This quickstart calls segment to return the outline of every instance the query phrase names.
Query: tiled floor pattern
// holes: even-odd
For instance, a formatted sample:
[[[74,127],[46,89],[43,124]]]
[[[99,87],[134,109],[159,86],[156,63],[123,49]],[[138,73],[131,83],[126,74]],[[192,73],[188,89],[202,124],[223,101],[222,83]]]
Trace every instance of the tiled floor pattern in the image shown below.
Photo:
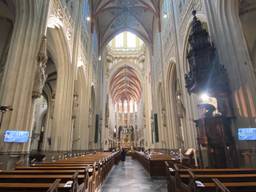
[[[121,162],[116,166],[114,167],[105,181],[102,187],[101,192],[167,192],[167,183],[165,179],[166,178],[151,178],[147,171],[143,168],[141,164],[135,160],[134,160],[129,157],[128,156],[125,162]]]

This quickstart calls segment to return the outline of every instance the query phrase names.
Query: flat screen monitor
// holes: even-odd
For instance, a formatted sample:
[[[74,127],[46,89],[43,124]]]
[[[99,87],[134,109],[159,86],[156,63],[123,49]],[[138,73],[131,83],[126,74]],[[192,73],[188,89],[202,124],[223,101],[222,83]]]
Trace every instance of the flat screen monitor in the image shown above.
[[[251,141],[256,140],[256,128],[238,128],[238,140],[243,141]]]
[[[4,142],[20,143],[24,143],[28,142],[29,138],[29,131],[20,131],[10,130],[6,130],[4,134]]]

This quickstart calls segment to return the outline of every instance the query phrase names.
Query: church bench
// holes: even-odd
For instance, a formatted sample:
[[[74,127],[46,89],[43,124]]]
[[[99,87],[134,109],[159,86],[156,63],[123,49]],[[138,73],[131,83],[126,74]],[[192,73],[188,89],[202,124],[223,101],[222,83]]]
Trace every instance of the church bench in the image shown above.
[[[149,173],[152,176],[166,176],[165,167],[165,161],[168,161],[172,159],[167,155],[163,154],[157,155],[159,154],[156,154],[151,156],[147,156],[143,153],[135,151],[133,155],[133,158],[139,161],[143,166]]]
[[[19,183],[17,182],[13,183],[9,183],[11,182],[5,183],[1,182],[0,185],[0,191],[11,192],[18,192],[22,191],[27,192],[27,191],[40,192],[79,192],[84,192],[85,190],[82,191],[80,186],[83,186],[81,185],[79,186],[77,182],[73,182],[73,184],[71,185],[66,185],[66,183],[61,183],[61,179],[57,179],[52,183],[23,183],[25,182]],[[74,180],[76,176],[77,178],[77,174],[74,174],[73,178]]]
[[[8,182],[16,182],[23,183],[21,182],[27,183],[31,183],[36,182],[41,183],[39,182],[46,183],[44,182],[50,183],[54,182],[57,179],[61,179],[61,182],[65,183],[66,182],[72,180],[73,174],[59,175],[60,174],[50,175],[34,175],[23,174],[15,175],[11,175],[7,174],[9,175],[0,175],[0,183],[3,182],[7,183]],[[79,174],[77,177],[78,181],[81,182],[82,182],[84,178],[84,174]]]
[[[209,181],[205,182],[199,181],[204,185],[191,185],[191,183],[187,183],[183,182],[177,185],[174,191],[191,192],[215,192],[216,190],[217,184],[213,181],[218,178],[209,178]],[[255,181],[251,182],[247,181],[240,182],[242,181],[232,181],[232,179],[228,182],[220,181],[222,186],[223,186],[228,189],[223,191],[238,192],[245,192],[249,191],[254,192],[256,191],[256,183]],[[174,190],[170,190],[168,191],[172,191]]]
[[[86,164],[88,163],[74,164],[59,164],[54,163],[50,164],[40,164],[32,165],[32,167],[86,167],[91,165],[94,163],[90,163]]]
[[[64,175],[11,175],[0,175],[0,192],[2,187],[6,190],[4,191],[16,191],[17,186],[21,186],[21,187],[22,188],[17,190],[26,191],[46,191],[45,189],[54,186],[59,189],[61,189],[57,191],[70,191],[66,189],[71,189],[72,192],[79,192],[78,189],[81,185],[82,187],[87,178],[86,178],[85,174],[79,174],[79,172],[75,172],[74,174]],[[66,183],[72,181],[71,185],[67,186]],[[47,190],[50,192],[54,192],[56,190]],[[54,182],[53,186],[50,183]],[[22,185],[18,184],[23,183]],[[58,184],[55,183],[57,182]]]
[[[55,192],[55,189],[51,190],[49,190],[52,184],[50,183],[0,183],[0,191],[7,192],[26,192],[30,191],[37,192]],[[70,191],[70,187],[64,187],[65,185],[65,183],[58,183],[58,185],[56,187],[58,188],[58,192],[68,192]]]
[[[78,174],[86,174],[86,171],[84,170],[89,170],[87,171],[91,172],[90,169],[92,169],[92,165],[88,166],[81,166],[75,167],[77,166],[67,167],[58,167],[54,166],[46,167],[16,167],[17,174],[30,174],[28,173],[38,174],[43,173],[56,174],[73,173],[77,171],[80,173]],[[12,174],[12,172],[6,172],[8,175],[8,173]],[[0,174],[1,176],[1,171]],[[4,173],[3,171],[2,173]],[[35,173],[36,172],[38,173]],[[90,174],[91,176],[91,173]]]
[[[215,169],[201,169],[197,168],[185,169],[179,169],[180,165],[175,164],[171,164],[167,161],[165,162],[166,168],[166,172],[168,183],[168,191],[174,191],[191,192],[198,191],[211,192],[216,191],[216,186],[221,185],[225,189],[224,192],[228,191],[235,192],[237,191],[242,192],[256,191],[256,169],[252,168],[237,168]],[[199,180],[204,186],[197,185]]]
[[[255,192],[256,190],[256,182],[221,182],[221,184],[227,189],[222,191],[224,192]],[[202,192],[215,192],[216,190],[216,184],[213,180],[215,179],[212,179],[212,182],[208,182],[203,184],[205,185],[201,187],[197,187],[197,190],[195,191]]]
[[[194,174],[194,177],[197,179],[203,180],[204,181],[208,179],[209,178],[217,178],[222,180],[226,180],[230,179],[235,180],[236,178],[240,180],[241,180],[245,179],[250,180],[250,178],[256,180],[256,174]],[[182,179],[186,179],[192,177],[188,174],[180,174],[180,178]]]
[[[85,182],[85,188],[88,189],[89,192],[95,192],[97,188],[101,185],[106,176],[114,164],[117,160],[119,156],[119,152],[112,154],[109,156],[96,162],[94,162],[93,169],[92,173],[90,177],[86,177],[88,178],[87,182]]]
[[[0,175],[3,174],[9,174],[11,175],[16,174],[14,175],[23,174],[35,174],[33,175],[42,174],[53,174],[51,175],[56,174],[74,174],[77,170],[79,174],[83,174],[85,173],[85,169],[81,169],[75,170],[76,169],[70,170],[41,170],[35,169],[37,170],[23,170],[7,171],[0,171]]]
[[[74,157],[67,159],[63,160],[59,160],[51,162],[45,162],[41,163],[33,164],[33,166],[47,166],[48,164],[55,165],[56,165],[56,166],[60,164],[64,165],[66,164],[73,165],[71,166],[78,164],[76,165],[82,164],[80,165],[89,164],[93,164],[94,162],[103,161],[101,160],[107,157],[106,155],[100,155],[102,156],[86,157],[88,156],[78,157]]]
[[[196,174],[209,174],[207,173],[215,174],[213,173],[219,174],[223,173],[234,174],[251,173],[256,173],[256,169],[254,168],[225,168],[221,169],[205,168],[201,168],[203,169],[197,168],[191,168],[191,171]],[[182,173],[187,171],[187,169],[178,169],[179,173]]]
[[[237,182],[252,181],[256,181],[256,173],[255,171],[247,172],[246,171],[242,169],[239,171],[240,170],[235,170],[235,172],[229,172],[224,169],[222,169],[222,171],[217,169],[217,170],[206,171],[206,170],[200,172],[196,172],[192,170],[194,169],[189,169],[188,168],[187,173],[184,171],[178,171],[179,178],[184,180],[192,177],[191,175],[193,174],[194,179],[196,179],[204,182],[208,182],[210,179],[215,178],[219,179],[222,182]]]
[[[256,191],[256,174],[225,174],[217,175],[219,174],[207,175],[199,175],[195,174],[193,178],[194,179],[191,179],[191,175],[180,175],[180,179],[182,182],[181,186],[183,186],[187,185],[187,187],[195,185],[198,190],[205,191],[214,191],[216,185],[213,181],[214,179],[218,179],[218,181],[222,183],[224,187],[226,187],[232,191],[242,191],[246,189],[250,189],[251,190]],[[196,185],[195,182],[196,184],[199,180],[203,185],[203,187],[200,186],[202,185]],[[254,182],[254,185],[250,184]]]
[[[15,186],[15,183],[23,183],[28,186],[29,184],[34,183],[32,184],[38,183],[44,185],[44,190],[52,182],[57,179],[60,179],[59,191],[64,191],[62,184],[72,179],[72,175],[75,171],[77,175],[75,184],[76,188],[75,192],[80,191],[85,191],[94,192],[99,187],[110,170],[114,164],[115,161],[118,157],[119,153],[115,153],[108,156],[105,155],[99,156],[93,158],[92,156],[88,159],[86,159],[86,156],[80,157],[74,157],[67,159],[50,163],[40,163],[34,164],[30,167],[25,167],[17,166],[15,171],[0,172],[0,183],[11,183],[11,185]],[[29,191],[35,191],[33,190],[26,190]]]
[[[82,161],[66,161],[58,162],[60,161],[50,162],[46,162],[42,163],[32,164],[33,165],[40,165],[55,164],[93,164],[96,160],[91,161],[93,160],[88,161],[84,160]]]
[[[39,167],[41,166],[25,167],[26,166],[22,167],[16,167],[15,170],[79,170],[84,169],[88,166],[91,166],[89,165],[85,166],[62,166],[64,167],[58,166],[60,167],[56,166],[45,166]]]

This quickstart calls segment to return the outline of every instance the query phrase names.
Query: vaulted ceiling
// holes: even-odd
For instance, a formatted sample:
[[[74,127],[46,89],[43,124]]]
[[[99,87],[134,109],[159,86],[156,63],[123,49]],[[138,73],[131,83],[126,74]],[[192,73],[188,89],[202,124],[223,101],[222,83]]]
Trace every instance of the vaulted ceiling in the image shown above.
[[[116,72],[112,77],[110,83],[110,91],[112,98],[113,101],[116,102],[127,100],[127,101],[131,100],[135,101],[139,101],[141,97],[141,83],[134,69],[128,66],[124,66],[120,68],[119,68]]]
[[[256,4],[255,0],[240,0],[240,8],[239,6],[240,10],[240,14],[245,14],[251,11],[255,11],[256,9]]]
[[[114,36],[120,32],[127,30],[132,32],[139,36],[143,40],[147,43],[152,42],[153,31],[154,25],[158,23],[159,17],[159,0],[92,0],[92,15],[94,24],[97,26],[97,31],[99,32],[100,42],[101,47],[102,47],[111,40]]]

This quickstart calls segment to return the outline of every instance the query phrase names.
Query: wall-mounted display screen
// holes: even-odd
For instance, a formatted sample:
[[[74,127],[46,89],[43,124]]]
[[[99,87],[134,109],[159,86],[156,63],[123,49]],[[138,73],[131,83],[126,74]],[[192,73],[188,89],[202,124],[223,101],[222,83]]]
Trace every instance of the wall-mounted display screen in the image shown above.
[[[4,142],[22,143],[24,143],[28,142],[29,138],[29,131],[20,131],[10,130],[6,130],[4,134]]]
[[[256,140],[256,128],[238,128],[238,140],[243,141],[251,141]]]

